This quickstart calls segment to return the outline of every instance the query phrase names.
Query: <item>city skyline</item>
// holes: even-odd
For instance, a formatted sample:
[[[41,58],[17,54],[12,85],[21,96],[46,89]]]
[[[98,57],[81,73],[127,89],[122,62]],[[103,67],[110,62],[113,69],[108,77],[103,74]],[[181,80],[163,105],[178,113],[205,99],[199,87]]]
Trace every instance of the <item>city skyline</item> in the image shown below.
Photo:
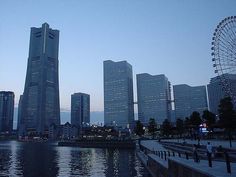
[[[34,2],[1,1],[0,12],[0,18],[2,22],[0,25],[0,55],[1,61],[4,66],[0,72],[0,90],[12,90],[15,94],[15,102],[17,107],[19,98],[23,91],[26,72],[30,27],[39,25],[45,22],[49,23],[53,28],[60,30],[61,34],[59,57],[60,97],[61,109],[70,109],[70,94],[77,92],[84,92],[91,95],[91,111],[103,111],[103,96],[102,61],[109,59],[116,61],[126,60],[132,65],[134,70],[133,75],[146,72],[152,74],[165,74],[169,79],[172,85],[178,84],[201,85],[206,85],[210,82],[210,78],[215,76],[210,54],[211,40],[214,30],[219,21],[228,16],[234,15],[236,2],[232,1],[227,1],[227,3],[216,1],[214,3],[202,1],[182,1],[178,2],[170,1],[151,1],[147,3],[139,1],[131,1],[127,2],[123,1],[99,1],[81,2],[71,1],[69,4],[62,1],[55,1],[47,2],[47,7],[44,0],[34,5]],[[14,72],[9,72],[13,62],[16,67],[14,67]],[[136,83],[134,81],[134,93],[136,93]],[[39,13],[42,7],[46,13]],[[60,11],[65,11],[64,15],[61,15]],[[136,94],[134,100],[138,100]],[[86,74],[87,78],[83,79]],[[50,13],[53,8],[53,13]]]
[[[0,0],[0,158],[0,176],[43,176],[47,177],[66,176],[115,177],[178,176],[228,176],[235,175],[236,169],[236,82],[236,0],[68,0],[23,0]]]

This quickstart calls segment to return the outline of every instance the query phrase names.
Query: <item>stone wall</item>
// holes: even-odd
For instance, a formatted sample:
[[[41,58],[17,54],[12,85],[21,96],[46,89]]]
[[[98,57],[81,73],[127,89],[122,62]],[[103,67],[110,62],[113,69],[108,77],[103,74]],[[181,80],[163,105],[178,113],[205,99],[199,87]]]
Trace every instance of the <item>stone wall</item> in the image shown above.
[[[156,177],[168,177],[168,169],[161,164],[157,162],[157,161],[153,159],[149,156],[148,157],[148,161],[147,165],[150,170],[155,176]]]
[[[170,159],[168,159],[168,166],[169,176],[172,177],[214,177],[208,174],[206,174],[196,169],[186,165],[180,163],[174,160]]]

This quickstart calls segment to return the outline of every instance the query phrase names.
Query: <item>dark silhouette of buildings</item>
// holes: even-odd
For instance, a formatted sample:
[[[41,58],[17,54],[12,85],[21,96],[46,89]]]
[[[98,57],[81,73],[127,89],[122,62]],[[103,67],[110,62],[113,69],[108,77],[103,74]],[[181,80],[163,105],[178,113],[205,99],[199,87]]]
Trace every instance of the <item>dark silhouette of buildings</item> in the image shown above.
[[[220,100],[224,98],[225,97],[232,96],[225,92],[225,89],[221,81],[219,76],[218,76],[210,79],[210,83],[207,86],[208,93],[209,107],[210,111],[214,113],[214,114],[218,114],[218,107],[220,103]],[[236,95],[236,74],[224,74],[222,77],[226,78],[231,89],[232,93],[232,95]],[[234,108],[236,108],[236,106],[234,103]]]
[[[134,122],[133,87],[133,79],[132,66],[126,61],[112,62],[114,61],[108,60],[103,62],[104,76],[104,121],[105,125],[115,125],[125,127],[127,127],[127,125],[132,125]]]
[[[20,97],[18,105],[18,110],[17,123],[17,130],[19,130],[20,126],[21,119],[21,115],[22,111],[21,112],[22,107],[22,103],[23,95],[20,95]]]
[[[173,88],[173,92],[175,103],[175,113],[176,119],[184,119],[192,114],[192,112],[196,111],[202,114],[204,110],[208,110],[207,99],[206,86],[190,86],[186,84],[181,84],[177,85],[174,85]]]
[[[41,135],[48,134],[48,130],[51,124],[60,125],[60,116],[59,93],[58,70],[58,60],[59,38],[59,31],[51,29],[47,23],[44,23],[41,28],[31,28],[28,63],[24,91],[23,95],[21,109],[21,116],[19,124],[19,135],[25,135],[30,134]]]
[[[138,74],[136,75],[137,79],[137,88],[138,110],[138,117],[141,122],[146,126],[149,122],[149,118],[154,118],[156,122],[160,125],[166,119],[170,120],[171,108],[170,99],[171,101],[171,95],[170,82],[169,82],[167,77],[163,74],[159,75],[151,75],[147,73],[141,73],[143,74]]]
[[[10,134],[12,132],[13,128],[13,124],[14,106],[14,93],[10,91],[0,91],[0,131],[1,133],[5,133]]]
[[[90,95],[83,93],[75,93],[71,95],[71,125],[76,127],[79,128],[85,124],[89,124],[90,122]]]

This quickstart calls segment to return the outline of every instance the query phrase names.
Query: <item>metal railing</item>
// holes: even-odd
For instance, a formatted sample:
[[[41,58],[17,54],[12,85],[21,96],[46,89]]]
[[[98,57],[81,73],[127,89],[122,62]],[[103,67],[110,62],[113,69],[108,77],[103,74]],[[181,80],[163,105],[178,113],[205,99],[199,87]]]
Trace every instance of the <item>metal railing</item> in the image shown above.
[[[161,158],[161,159],[168,160],[167,157],[175,157],[177,156],[181,158],[184,158],[188,160],[191,158],[189,158],[191,155],[195,163],[200,163],[200,157],[197,151],[190,153],[185,151],[184,153],[172,151],[156,151],[145,148],[147,147],[143,147],[141,148],[140,148],[145,154],[150,153],[154,154]],[[226,152],[222,152],[221,155],[224,155],[224,159],[226,164],[227,173],[231,173],[231,166],[230,162],[231,162],[228,152],[224,151]],[[206,158],[208,161],[208,166],[212,168],[213,166],[212,154],[211,153],[207,153],[207,158]]]

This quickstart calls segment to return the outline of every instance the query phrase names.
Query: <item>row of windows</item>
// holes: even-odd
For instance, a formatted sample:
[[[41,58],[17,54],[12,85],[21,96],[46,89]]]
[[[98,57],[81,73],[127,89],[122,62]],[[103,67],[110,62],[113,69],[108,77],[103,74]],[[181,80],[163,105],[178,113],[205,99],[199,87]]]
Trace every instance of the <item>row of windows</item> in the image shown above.
[[[40,38],[42,35],[41,30],[40,32],[34,33],[36,38]],[[54,39],[55,35],[54,34],[49,32],[49,37],[50,39]]]
[[[42,35],[41,31],[33,33],[36,35],[34,36],[38,38],[41,37],[41,33]]]

